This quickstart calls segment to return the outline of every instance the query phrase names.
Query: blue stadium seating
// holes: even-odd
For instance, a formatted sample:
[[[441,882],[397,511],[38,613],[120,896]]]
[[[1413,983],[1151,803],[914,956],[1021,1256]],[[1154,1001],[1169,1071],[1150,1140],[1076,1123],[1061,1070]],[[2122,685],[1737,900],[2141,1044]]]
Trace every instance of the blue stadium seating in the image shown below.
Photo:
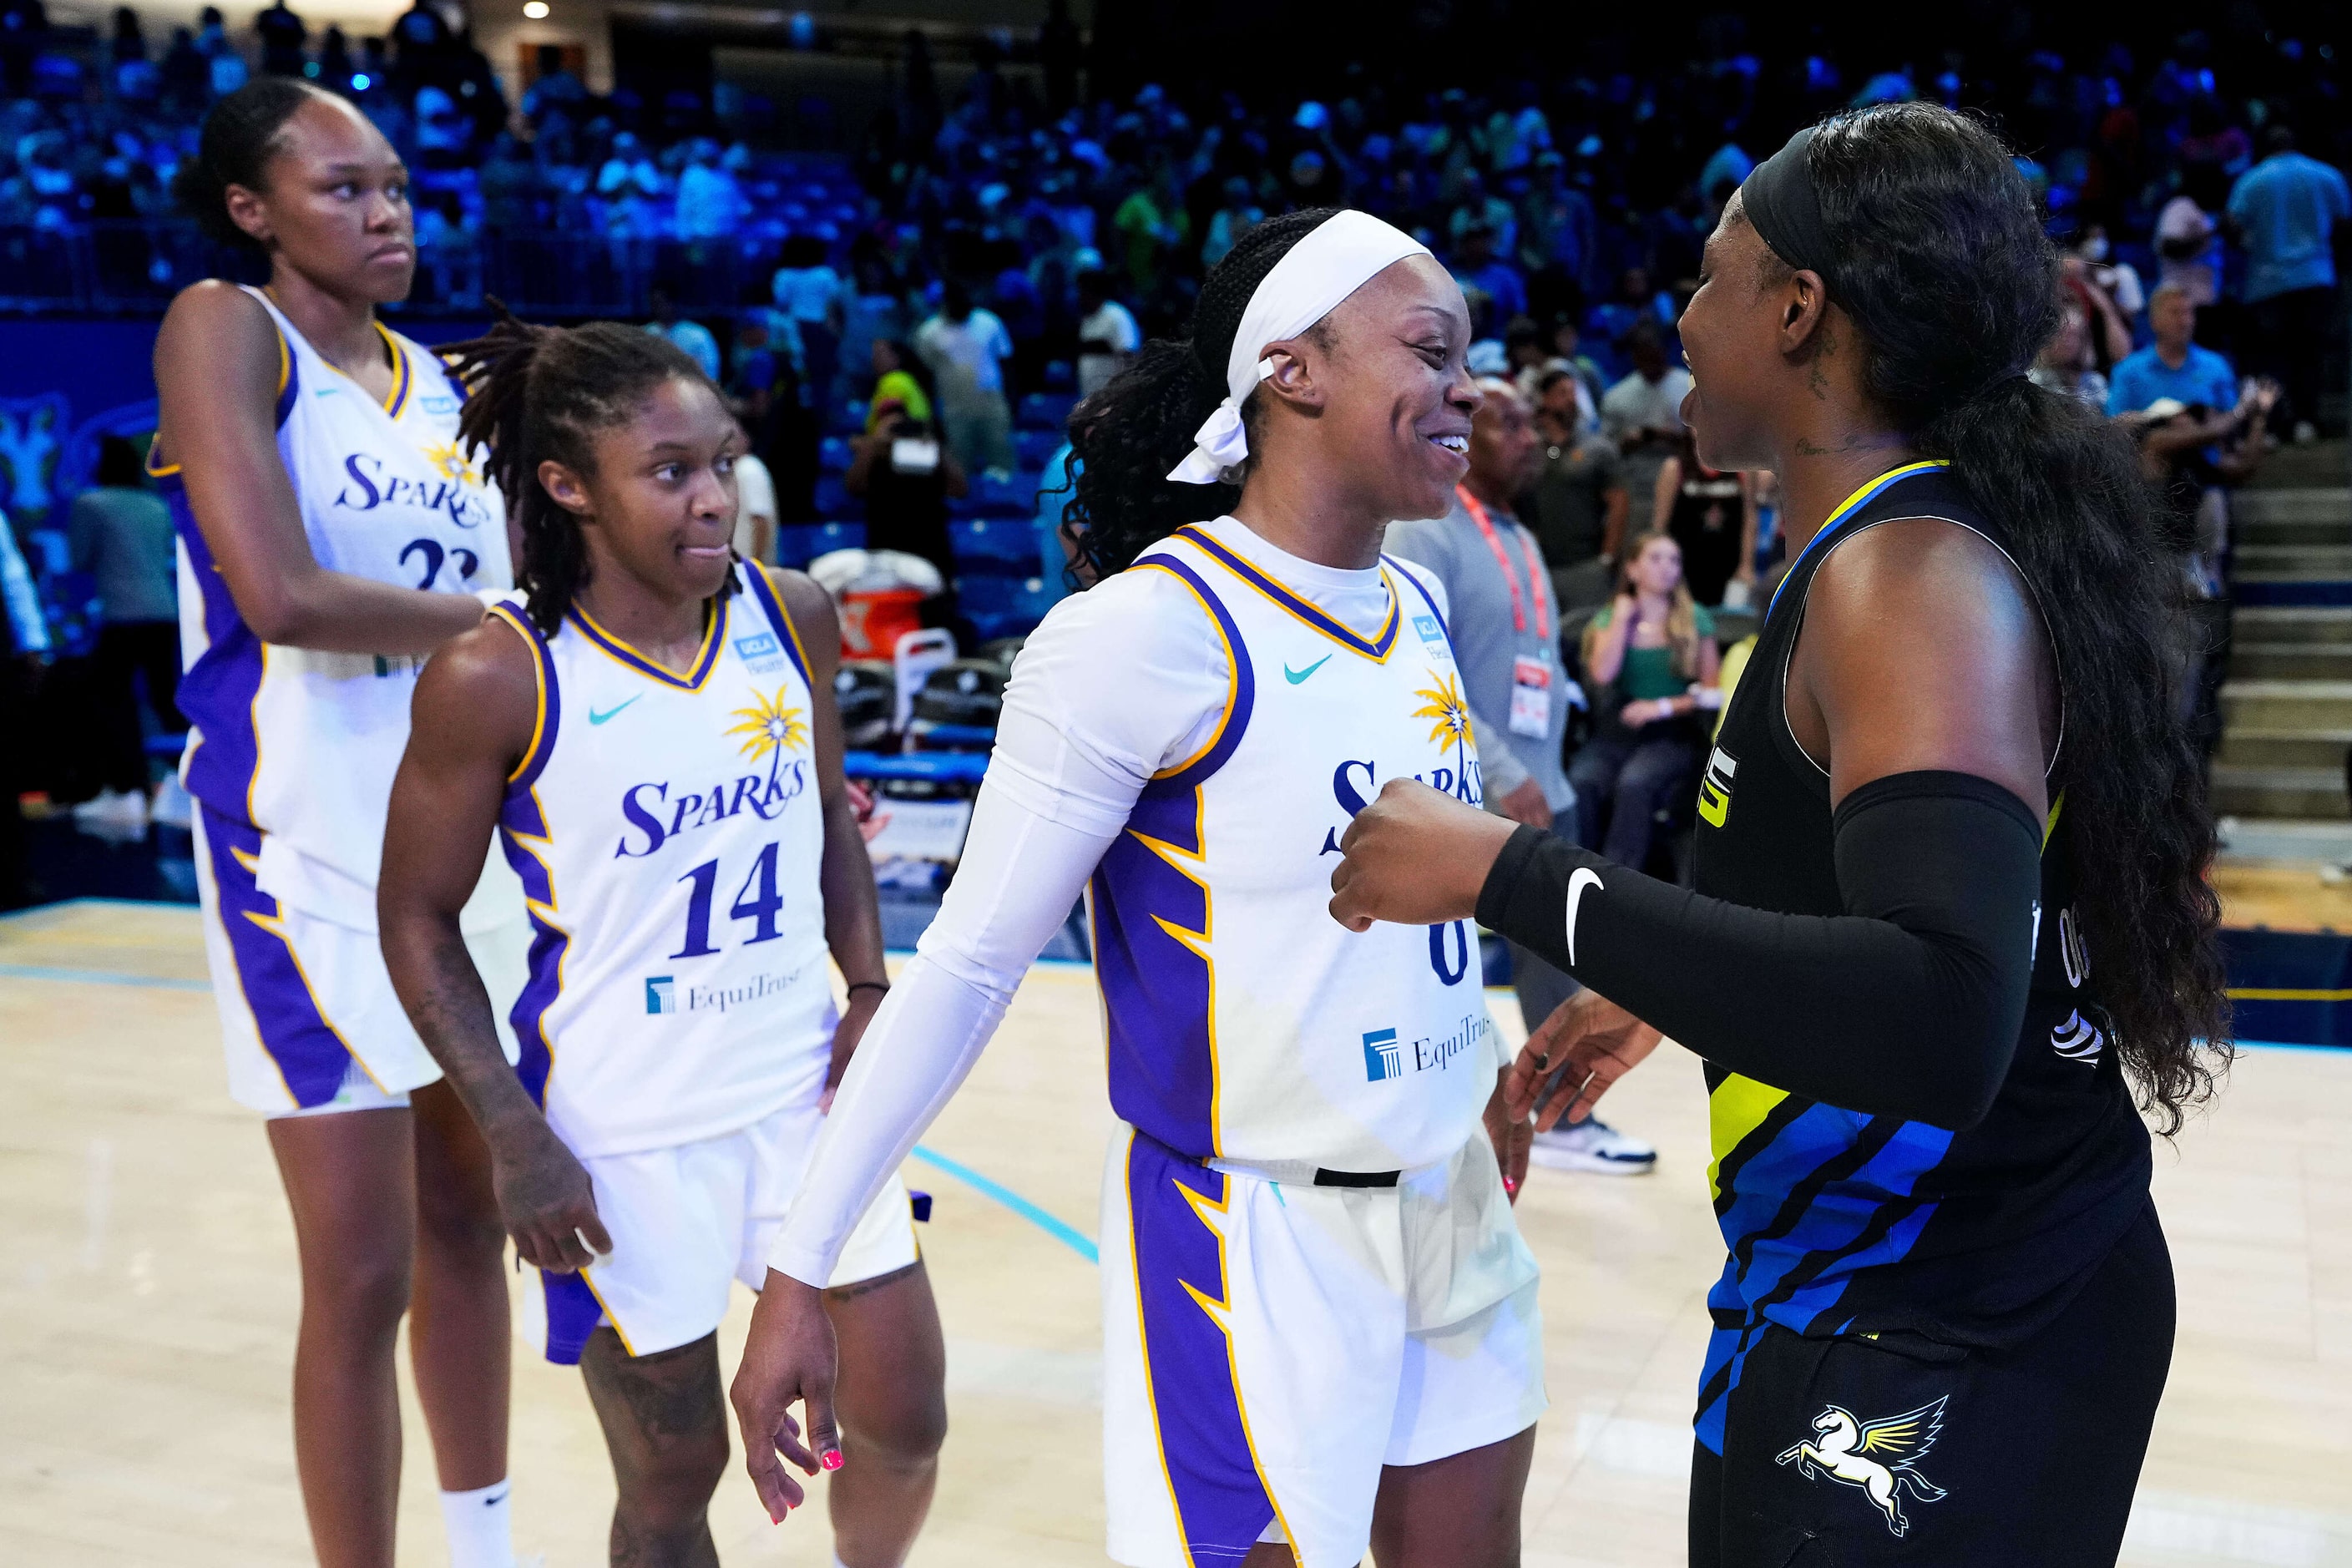
[[[802,569],[819,556],[839,549],[864,548],[866,530],[861,521],[830,521],[822,523],[784,525],[778,528],[777,565]]]
[[[1062,431],[1076,399],[1074,392],[1037,392],[1023,397],[1019,407],[1017,424],[1021,429]]]
[[[1051,605],[1041,579],[973,574],[961,576],[957,584],[958,605],[983,641],[1000,637],[1024,635],[1034,628]]]
[[[864,515],[862,502],[849,494],[840,477],[834,475],[823,475],[815,483],[813,498],[814,505],[819,516],[829,520],[860,518]]]
[[[865,431],[868,405],[864,399],[851,399],[835,405],[830,411],[826,433],[842,436],[862,435]]]
[[[1020,429],[1014,433],[1013,445],[1020,466],[1024,469],[1043,470],[1066,437],[1060,429],[1045,430]]]
[[[1039,557],[1034,528],[1026,519],[982,518],[952,520],[950,524],[950,545],[959,568],[1002,574],[1010,567],[1015,576],[1026,576],[1035,571]]]
[[[818,468],[822,475],[844,474],[853,460],[853,454],[848,438],[839,436],[827,436],[821,441],[818,451]]]

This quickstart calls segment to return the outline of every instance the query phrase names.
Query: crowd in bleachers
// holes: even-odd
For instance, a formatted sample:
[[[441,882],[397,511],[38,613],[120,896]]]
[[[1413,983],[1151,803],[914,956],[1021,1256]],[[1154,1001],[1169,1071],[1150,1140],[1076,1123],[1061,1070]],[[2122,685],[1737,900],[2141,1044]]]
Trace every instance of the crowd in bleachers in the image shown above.
[[[160,41],[126,8],[103,39],[48,26],[37,0],[0,0],[0,298],[33,286],[39,237],[148,225],[94,251],[125,283],[112,297],[159,307],[206,258],[164,239],[170,180],[207,104],[257,70],[298,74],[352,98],[404,152],[415,172],[420,268],[412,310],[477,319],[491,295],[530,313],[637,315],[699,357],[734,396],[775,485],[774,559],[800,564],[844,546],[889,547],[934,568],[967,639],[1019,633],[1063,590],[1056,542],[1064,418],[1149,335],[1178,328],[1202,272],[1265,215],[1335,203],[1367,207],[1423,237],[1462,281],[1479,331],[1473,368],[1515,378],[1536,409],[1549,459],[1521,504],[1569,597],[1592,596],[1620,545],[1717,484],[1682,441],[1676,320],[1725,198],[1791,128],[1837,106],[1913,97],[1981,107],[2000,117],[2067,254],[2067,323],[2034,374],[2129,419],[2192,516],[2272,440],[2308,437],[2341,374],[2342,306],[2332,268],[2348,134],[2333,45],[2268,28],[2252,6],[2170,37],[2013,9],[1988,31],[1890,51],[1884,31],[1842,53],[1820,37],[1786,47],[1719,16],[1677,42],[1683,57],[1646,67],[1614,37],[1543,58],[1507,48],[1448,86],[1331,61],[1314,97],[1149,85],[1076,97],[1067,36],[1044,40],[1045,72],[1013,68],[986,40],[957,90],[941,92],[927,39],[908,34],[893,100],[847,158],[772,146],[774,115],[740,91],[596,92],[551,48],[514,99],[467,36],[422,0],[379,39],[314,32],[281,3],[234,34],[216,12]],[[1741,598],[1773,551],[1769,475],[1730,496],[1764,558],[1688,563],[1702,602]],[[2208,515],[2180,541],[2209,588],[2217,584],[2227,528]],[[66,557],[33,550],[36,576]]]

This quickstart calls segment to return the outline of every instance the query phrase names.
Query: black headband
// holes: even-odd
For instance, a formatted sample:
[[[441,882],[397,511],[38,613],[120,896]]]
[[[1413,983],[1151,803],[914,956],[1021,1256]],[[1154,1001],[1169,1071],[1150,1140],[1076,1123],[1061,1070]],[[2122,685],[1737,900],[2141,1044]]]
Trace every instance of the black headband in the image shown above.
[[[1739,195],[1746,216],[1766,245],[1792,268],[1814,271],[1834,289],[1832,246],[1823,224],[1807,156],[1815,128],[1809,127],[1797,132],[1781,149],[1755,168],[1740,186]]]

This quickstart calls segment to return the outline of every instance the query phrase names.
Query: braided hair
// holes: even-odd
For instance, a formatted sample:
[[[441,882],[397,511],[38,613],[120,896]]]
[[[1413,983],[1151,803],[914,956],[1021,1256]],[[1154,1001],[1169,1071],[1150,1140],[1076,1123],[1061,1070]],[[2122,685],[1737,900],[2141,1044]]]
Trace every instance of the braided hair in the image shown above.
[[[1240,498],[1238,484],[1184,484],[1164,477],[1191,451],[1198,427],[1226,395],[1226,365],[1244,314],[1256,288],[1289,249],[1339,210],[1328,207],[1303,210],[1266,219],[1250,228],[1206,276],[1192,311],[1189,338],[1149,342],[1129,366],[1072,412],[1068,427],[1078,477],[1063,517],[1087,580],[1097,580],[1128,567],[1144,549],[1186,524],[1227,513]],[[1253,448],[1258,444],[1258,400],[1253,395],[1241,409]]]
[[[487,472],[502,493],[521,536],[522,556],[517,574],[532,622],[551,636],[591,575],[589,552],[579,518],[553,500],[537,477],[541,463],[553,459],[583,474],[593,473],[593,433],[625,423],[657,386],[673,378],[710,384],[694,361],[665,337],[610,321],[567,328],[527,324],[499,306],[499,318],[484,336],[441,351],[455,373],[471,390],[461,411],[458,441],[469,454],[488,447]],[[731,573],[719,595],[734,589]]]

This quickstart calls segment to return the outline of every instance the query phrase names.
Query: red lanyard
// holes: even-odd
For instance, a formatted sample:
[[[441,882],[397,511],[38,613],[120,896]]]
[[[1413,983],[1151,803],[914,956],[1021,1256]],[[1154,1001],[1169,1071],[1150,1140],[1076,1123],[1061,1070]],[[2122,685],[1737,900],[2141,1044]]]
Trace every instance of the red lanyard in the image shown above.
[[[1477,526],[1502,571],[1510,596],[1515,632],[1525,633],[1528,624],[1517,572],[1484,506],[1465,486],[1457,485],[1457,496]],[[1530,579],[1530,591],[1535,600],[1538,635],[1548,638],[1551,634],[1546,598],[1540,585],[1543,573],[1542,559],[1531,535],[1522,541]]]

